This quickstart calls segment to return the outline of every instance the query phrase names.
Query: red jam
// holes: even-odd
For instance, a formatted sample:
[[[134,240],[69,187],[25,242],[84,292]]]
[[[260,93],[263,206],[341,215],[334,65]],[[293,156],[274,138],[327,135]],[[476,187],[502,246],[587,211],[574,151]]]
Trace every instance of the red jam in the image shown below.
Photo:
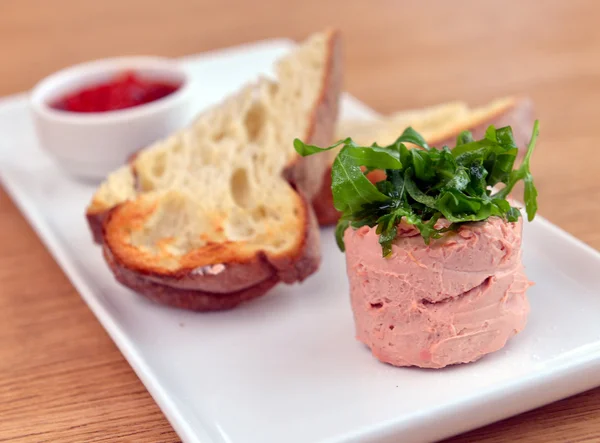
[[[61,98],[51,104],[52,108],[65,111],[83,113],[104,112],[134,107],[160,99],[171,94],[180,88],[180,84],[141,78],[133,72],[126,72],[115,77],[109,81],[76,91]]]

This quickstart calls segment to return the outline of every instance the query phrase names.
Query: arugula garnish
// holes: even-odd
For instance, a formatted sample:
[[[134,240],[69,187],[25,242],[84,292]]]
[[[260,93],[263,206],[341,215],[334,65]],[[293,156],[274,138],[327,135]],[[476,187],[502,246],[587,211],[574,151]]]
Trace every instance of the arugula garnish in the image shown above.
[[[463,223],[487,220],[491,216],[498,216],[510,221],[516,221],[521,213],[506,200],[517,182],[524,181],[524,199],[528,220],[533,220],[537,210],[537,192],[530,169],[530,161],[539,131],[539,124],[536,119],[523,163],[515,170],[514,165],[518,151],[510,125],[499,129],[489,126],[483,139],[475,141],[468,130],[458,135],[455,148],[450,149],[446,146],[440,149],[429,147],[421,135],[409,126],[392,145],[382,147],[375,144],[367,147],[359,146],[349,137],[327,148],[308,145],[298,139],[294,139],[294,148],[302,156],[313,155],[342,146],[332,166],[332,190],[335,208],[342,213],[336,228],[336,238],[339,248],[344,251],[343,234],[347,227],[376,226],[384,257],[388,256],[397,233],[397,226],[402,220],[418,229],[426,244]],[[365,175],[374,169],[385,170],[386,179],[373,184]],[[451,223],[448,227],[440,229],[435,227],[437,221],[443,217]],[[500,184],[505,185],[495,193],[492,188]],[[404,143],[416,145],[410,150]]]

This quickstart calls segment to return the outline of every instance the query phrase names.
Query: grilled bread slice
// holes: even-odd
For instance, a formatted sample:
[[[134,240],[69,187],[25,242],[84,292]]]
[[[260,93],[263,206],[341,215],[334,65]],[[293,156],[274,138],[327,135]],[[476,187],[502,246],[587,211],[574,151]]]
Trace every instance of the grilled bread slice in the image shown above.
[[[301,281],[317,270],[320,262],[319,231],[310,201],[319,190],[328,165],[326,159],[303,159],[294,152],[293,141],[296,136],[324,145],[333,138],[342,78],[340,36],[333,30],[311,36],[276,64],[276,80],[260,78],[199,116],[190,126],[141,151],[125,166],[111,174],[98,190],[87,209],[87,218],[96,241],[102,245],[106,260],[119,282],[156,301],[181,308],[203,311],[227,309],[264,294],[279,282],[291,283]]]
[[[465,130],[471,130],[475,139],[482,138],[490,123],[498,127],[511,125],[518,147],[526,145],[533,122],[533,103],[528,97],[511,97],[497,99],[480,107],[471,108],[467,103],[459,101],[448,102],[422,109],[401,111],[369,121],[340,121],[336,130],[335,141],[351,136],[356,143],[367,146],[376,141],[379,145],[387,145],[393,143],[406,127],[411,126],[423,136],[430,146],[441,147],[445,145],[453,146],[459,133]],[[325,176],[319,198],[314,200],[314,207],[320,225],[328,225],[336,223],[340,214],[333,206],[333,198],[331,192],[331,173],[329,168]],[[383,179],[382,171],[373,171],[368,177],[375,182]],[[331,163],[337,154],[337,150],[331,150],[328,155]]]

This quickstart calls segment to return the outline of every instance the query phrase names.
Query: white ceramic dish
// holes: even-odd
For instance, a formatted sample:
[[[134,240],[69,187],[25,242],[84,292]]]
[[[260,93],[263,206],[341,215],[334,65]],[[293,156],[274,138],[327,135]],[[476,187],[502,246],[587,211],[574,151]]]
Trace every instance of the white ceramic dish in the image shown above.
[[[277,287],[272,294],[229,312],[199,315],[154,305],[115,283],[87,229],[82,212],[94,188],[70,180],[36,144],[24,95],[0,101],[0,175],[6,188],[147,387],[182,439],[191,443],[426,442],[456,434],[600,385],[600,254],[541,218],[525,226],[523,249],[528,276],[538,284],[529,290],[532,311],[527,329],[509,343],[505,349],[478,362],[437,371],[396,368],[379,363],[354,339],[343,257],[336,248],[331,229],[323,230],[324,260],[321,271],[301,285]],[[259,72],[269,72],[272,61],[290,48],[288,41],[273,41],[184,59],[188,72],[211,86],[200,94],[195,105],[197,110],[219,99]],[[368,118],[373,113],[348,96],[343,103],[343,116]]]
[[[41,80],[30,92],[30,107],[40,146],[45,149],[64,170],[73,176],[89,180],[100,181],[111,171],[124,163],[134,152],[156,140],[167,136],[188,122],[192,114],[191,105],[194,89],[192,80],[178,62],[167,58],[138,56],[103,59],[84,63],[63,69]],[[157,101],[127,109],[102,113],[71,113],[53,109],[49,104],[66,94],[107,80],[125,71],[133,71],[146,78],[168,81],[182,85],[175,92]]]

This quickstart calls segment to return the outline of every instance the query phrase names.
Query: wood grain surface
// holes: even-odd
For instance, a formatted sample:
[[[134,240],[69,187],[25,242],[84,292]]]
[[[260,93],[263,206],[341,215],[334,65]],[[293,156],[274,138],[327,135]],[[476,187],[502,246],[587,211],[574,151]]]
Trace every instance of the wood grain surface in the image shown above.
[[[540,195],[540,213],[595,248],[600,248],[600,232],[595,225],[600,216],[600,151],[597,137],[600,111],[600,1],[402,1],[398,0],[368,1],[183,0],[0,0],[0,96],[27,90],[40,78],[62,67],[88,59],[125,54],[151,54],[179,56],[272,37],[301,38],[330,24],[342,28],[345,41],[345,89],[381,113],[459,98],[477,104],[505,94],[524,93],[533,97],[543,132],[533,166]],[[0,190],[0,441],[51,442],[124,441],[155,442],[179,441],[177,436],[129,366],[4,191]],[[600,388],[448,440],[452,442],[600,442]]]

